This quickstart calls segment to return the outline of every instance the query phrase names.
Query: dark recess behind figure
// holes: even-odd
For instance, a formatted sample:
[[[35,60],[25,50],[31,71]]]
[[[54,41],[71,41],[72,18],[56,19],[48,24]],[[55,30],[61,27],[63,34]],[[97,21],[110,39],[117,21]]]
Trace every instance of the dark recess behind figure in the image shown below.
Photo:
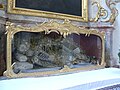
[[[16,1],[16,5],[14,6],[21,8],[31,9],[38,10],[47,11],[54,12],[58,13],[67,14],[78,16],[82,16],[82,0],[14,0]]]

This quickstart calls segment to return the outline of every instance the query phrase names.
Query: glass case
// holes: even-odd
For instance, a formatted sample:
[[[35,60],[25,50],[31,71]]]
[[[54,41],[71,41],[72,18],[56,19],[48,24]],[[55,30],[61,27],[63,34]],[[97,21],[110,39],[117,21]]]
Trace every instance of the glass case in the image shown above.
[[[85,35],[84,34],[80,35],[74,34],[69,35],[65,38],[61,35],[58,34],[54,32],[46,35],[45,32],[36,33],[24,32],[19,32],[15,34],[13,39],[12,42],[12,63],[14,63],[13,69],[15,73],[22,72],[33,72],[38,70],[39,71],[53,70],[57,69],[57,70],[61,69],[66,65],[70,68],[79,68],[85,66],[98,65],[101,63],[100,59],[101,61],[102,46],[100,38],[94,35],[92,35],[89,37],[85,37]]]
[[[99,33],[95,30],[93,30],[81,29],[75,26],[70,23],[65,23],[63,24],[55,22],[48,22],[36,27],[28,27],[16,26],[14,25],[8,26],[7,41],[7,70],[5,73],[5,75],[13,77],[32,76],[37,75],[37,76],[62,73],[66,72],[70,72],[82,70],[92,69],[103,68],[105,64],[104,59],[104,32],[99,32]],[[66,26],[70,26],[66,28]]]

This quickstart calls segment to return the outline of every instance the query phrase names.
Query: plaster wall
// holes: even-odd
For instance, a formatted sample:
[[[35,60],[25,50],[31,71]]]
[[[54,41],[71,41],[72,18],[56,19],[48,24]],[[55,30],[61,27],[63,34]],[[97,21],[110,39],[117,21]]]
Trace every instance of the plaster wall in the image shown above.
[[[120,50],[120,15],[119,13],[118,15],[114,24],[115,31],[114,29],[113,34],[113,57],[117,62],[117,64],[119,64],[119,60],[118,53],[120,52],[119,48]],[[120,13],[120,3],[118,5],[117,3],[117,7],[116,5],[118,12]]]

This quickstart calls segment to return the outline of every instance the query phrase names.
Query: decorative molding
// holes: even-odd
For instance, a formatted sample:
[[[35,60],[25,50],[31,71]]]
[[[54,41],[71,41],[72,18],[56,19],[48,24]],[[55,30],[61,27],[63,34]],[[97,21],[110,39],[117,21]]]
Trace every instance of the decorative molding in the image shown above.
[[[116,4],[120,2],[120,0],[105,0],[106,4],[110,10],[111,12],[110,17],[109,16],[108,14],[108,10],[107,10],[100,5],[101,4],[97,2],[93,2],[92,5],[96,5],[98,9],[98,11],[95,18],[90,19],[89,21],[93,22],[97,22],[98,20],[102,18],[103,19],[104,19],[105,21],[100,21],[103,22],[111,22],[109,23],[113,24],[115,20],[118,15],[118,10],[116,8]],[[105,19],[107,19],[108,17],[109,17],[109,18],[110,19],[106,20]]]
[[[92,5],[96,5],[98,9],[98,11],[95,18],[90,19],[91,22],[96,22],[101,18],[105,19],[105,17],[106,19],[108,15],[108,11],[101,6],[100,3],[96,2],[93,2]]]
[[[116,8],[116,4],[120,2],[120,0],[106,0],[106,4],[109,8],[111,12],[111,14],[109,20],[105,21],[107,22],[111,22],[109,23],[113,24],[115,20],[118,15],[118,10]]]
[[[57,13],[53,12],[40,10],[29,9],[25,8],[21,8],[14,6],[16,5],[15,1],[17,0],[7,0],[8,2],[7,1],[8,7],[7,8],[7,12],[13,14],[19,14],[23,15],[38,16],[42,17],[51,18],[62,19],[62,20],[66,19],[78,21],[88,22],[88,0],[79,0],[82,1],[82,16],[71,15],[69,14],[58,13],[56,12]]]
[[[76,26],[72,24],[71,23],[69,20],[65,20],[63,23],[59,23],[54,20],[49,21],[51,22],[43,22],[42,24],[38,24],[34,27],[25,27],[18,25],[17,26],[10,22],[6,22],[6,30],[7,30],[5,34],[8,34],[6,33],[11,32],[13,36],[15,33],[22,31],[21,30],[22,29],[29,32],[40,32],[45,31],[45,34],[48,34],[52,32],[55,32],[61,35],[63,35],[64,38],[70,34],[75,33],[79,35],[80,34],[85,34],[85,36],[90,36],[90,34],[94,34],[100,37],[101,38],[106,38],[102,36],[104,36],[104,32],[99,32],[96,30],[91,30]]]

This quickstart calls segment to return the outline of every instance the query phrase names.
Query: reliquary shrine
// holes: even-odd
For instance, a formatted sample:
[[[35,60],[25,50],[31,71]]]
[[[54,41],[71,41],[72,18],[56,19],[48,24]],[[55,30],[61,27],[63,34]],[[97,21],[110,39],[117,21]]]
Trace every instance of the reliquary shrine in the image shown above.
[[[81,27],[76,26],[72,24],[69,20],[66,20],[62,23],[58,23],[57,21],[51,20],[53,21],[42,23],[43,24],[38,24],[34,26],[27,26],[17,25],[14,23],[7,22],[6,25],[7,33],[6,31],[7,37],[7,69],[4,73],[5,76],[12,77],[34,76],[54,75],[56,74],[69,73],[78,71],[83,70],[90,70],[94,69],[103,68],[105,67],[104,52],[104,45],[105,33],[96,30],[92,30]]]
[[[120,0],[0,0],[0,90],[18,90],[22,90],[26,89],[25,86],[29,90],[40,90],[38,89],[47,90],[107,90],[115,90],[120,88],[120,44],[119,40],[120,36],[120,16],[119,12],[120,8],[118,4]]]
[[[115,4],[110,0],[106,0],[101,2],[89,0],[69,0],[69,2],[62,0],[23,0],[8,0],[6,1],[0,1],[0,27],[1,31],[0,32],[0,43],[2,43],[0,46],[0,75],[2,76],[4,75],[8,77],[18,77],[37,76],[56,75],[76,72],[80,71],[93,70],[101,68],[114,66],[117,65],[117,60],[114,53],[113,53],[115,45],[114,46],[113,33],[114,29],[115,29],[113,24],[119,12],[111,6]],[[105,5],[110,9],[111,13],[109,13],[100,3],[106,3]],[[92,12],[96,12],[95,14]]]

